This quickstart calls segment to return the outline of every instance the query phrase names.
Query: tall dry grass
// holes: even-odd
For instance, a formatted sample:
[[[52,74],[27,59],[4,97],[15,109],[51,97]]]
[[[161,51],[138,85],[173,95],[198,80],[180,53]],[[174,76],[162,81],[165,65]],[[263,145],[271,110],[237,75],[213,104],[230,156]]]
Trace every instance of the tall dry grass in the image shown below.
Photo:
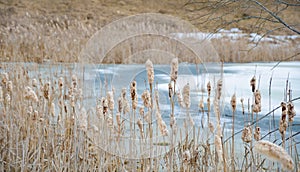
[[[253,108],[260,103],[256,82],[251,82],[254,89],[249,86],[249,92],[253,91],[252,104],[248,103],[248,112],[244,112],[247,119],[244,123],[245,128],[241,131],[235,131],[235,125],[238,99],[234,94],[231,100],[232,114],[232,128],[229,135],[224,130],[224,125],[221,121],[222,109],[223,80],[222,75],[220,80],[207,82],[207,91],[198,93],[201,98],[198,109],[207,120],[202,125],[196,125],[192,118],[196,115],[191,108],[190,86],[187,82],[182,89],[176,83],[179,72],[177,59],[173,59],[171,65],[169,90],[170,110],[170,126],[166,124],[160,110],[160,100],[158,90],[153,84],[155,80],[154,67],[152,61],[147,61],[145,68],[148,76],[143,93],[139,96],[136,90],[138,85],[144,85],[133,80],[129,89],[115,90],[105,88],[104,94],[99,97],[95,97],[89,101],[96,102],[94,107],[87,106],[84,101],[91,98],[86,96],[82,87],[84,80],[71,71],[63,70],[59,73],[49,73],[49,76],[42,76],[37,68],[32,68],[30,72],[24,67],[13,67],[8,64],[4,66],[1,74],[0,95],[0,146],[0,170],[5,171],[160,171],[259,171],[265,170],[270,171],[285,169],[290,170],[299,170],[299,156],[295,139],[300,133],[288,134],[280,139],[285,144],[270,143],[277,140],[262,141],[267,135],[256,137],[262,114],[258,117],[254,117],[255,113],[261,113]],[[289,97],[288,109],[289,123],[287,130],[292,127],[292,119],[296,114],[291,103],[300,99]],[[182,106],[186,117],[182,124],[175,118],[178,113],[174,106]],[[270,134],[277,131],[280,126],[278,122],[275,128],[271,127]],[[282,162],[283,166],[273,164],[272,159]],[[254,149],[268,157],[265,158],[260,156]],[[236,136],[242,132],[241,138]],[[207,102],[203,103],[206,96]],[[262,117],[268,117],[270,113]],[[177,127],[181,125],[185,127]]]

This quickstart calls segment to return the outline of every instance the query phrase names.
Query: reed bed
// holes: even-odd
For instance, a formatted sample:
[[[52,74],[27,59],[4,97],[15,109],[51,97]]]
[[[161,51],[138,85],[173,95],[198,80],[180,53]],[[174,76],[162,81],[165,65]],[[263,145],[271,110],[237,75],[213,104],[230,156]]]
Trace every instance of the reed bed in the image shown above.
[[[287,87],[285,102],[279,103],[282,111],[282,115],[275,126],[271,125],[267,135],[262,136],[260,129],[260,120],[270,115],[280,107],[271,110],[269,114],[261,114],[261,100],[258,84],[254,75],[250,81],[249,92],[253,92],[253,97],[248,98],[248,105],[244,102],[244,98],[240,98],[240,106],[237,96],[233,93],[230,103],[232,110],[232,127],[229,135],[224,130],[225,125],[221,121],[222,111],[223,79],[222,73],[219,80],[206,82],[206,89],[198,92],[200,98],[196,114],[191,108],[191,89],[188,82],[181,89],[177,83],[177,79],[180,74],[178,60],[174,58],[171,62],[170,81],[168,86],[170,109],[169,113],[170,123],[166,123],[160,108],[159,90],[155,85],[155,72],[153,63],[149,60],[145,63],[145,69],[147,74],[145,83],[139,83],[133,80],[128,88],[116,91],[113,86],[107,87],[99,97],[92,97],[93,107],[87,105],[84,100],[92,98],[86,96],[83,85],[84,79],[71,70],[56,72],[51,73],[47,76],[42,76],[37,68],[31,69],[32,73],[25,67],[13,67],[9,65],[4,65],[1,75],[0,92],[0,171],[7,171],[275,171],[280,170],[295,171],[299,170],[299,157],[296,138],[300,132],[292,133],[293,120],[296,114],[293,102],[300,99],[291,97],[291,88]],[[244,129],[240,131],[235,131],[236,115],[239,106],[244,116]],[[177,113],[175,106],[181,107],[186,115],[183,121],[176,119]],[[206,118],[201,125],[195,124],[193,117],[200,114]],[[266,136],[278,131],[282,137],[276,140]],[[139,85],[144,85],[142,95],[138,94]]]

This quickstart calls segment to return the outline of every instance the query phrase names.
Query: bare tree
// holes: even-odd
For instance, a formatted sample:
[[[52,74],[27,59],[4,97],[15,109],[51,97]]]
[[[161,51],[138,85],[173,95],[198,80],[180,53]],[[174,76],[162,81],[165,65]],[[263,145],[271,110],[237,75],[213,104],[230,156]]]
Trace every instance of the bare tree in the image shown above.
[[[188,8],[195,13],[194,17],[191,19],[195,25],[200,25],[205,28],[205,25],[209,25],[213,24],[215,26],[215,31],[221,28],[225,28],[231,26],[242,25],[245,27],[241,29],[254,31],[260,33],[270,33],[276,31],[280,31],[286,29],[297,34],[300,34],[300,21],[297,23],[288,23],[289,17],[299,17],[296,15],[300,13],[293,14],[293,11],[300,11],[300,0],[232,0],[189,0],[184,6]]]

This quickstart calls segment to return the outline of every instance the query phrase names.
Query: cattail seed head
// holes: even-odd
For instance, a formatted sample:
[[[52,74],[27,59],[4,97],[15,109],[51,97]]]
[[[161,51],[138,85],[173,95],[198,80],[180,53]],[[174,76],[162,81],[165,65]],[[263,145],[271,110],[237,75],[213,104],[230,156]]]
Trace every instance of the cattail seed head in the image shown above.
[[[255,143],[254,150],[258,153],[265,156],[270,160],[275,161],[281,164],[282,167],[286,170],[290,170],[290,171],[294,170],[294,164],[293,160],[289,154],[281,147],[271,142],[265,140],[261,140]]]
[[[136,83],[137,85],[136,81],[132,81],[134,82],[131,82],[130,89],[132,104],[132,107],[135,111],[136,110],[138,103],[137,88]]]
[[[208,125],[209,128],[209,130],[212,134],[214,131],[214,126],[212,122],[209,122],[209,127]]]
[[[294,121],[295,114],[296,116],[296,111],[294,110],[294,106],[292,102],[289,102],[287,106],[288,110],[287,114],[288,112],[288,118],[289,120],[287,121],[292,122]]]
[[[178,77],[178,58],[173,58],[171,64],[171,81],[177,82],[176,81]]]
[[[8,81],[7,84],[7,90],[8,92],[12,92],[13,90],[13,85],[12,81]]]
[[[171,83],[168,84],[169,97],[170,99],[173,95],[173,88]]]
[[[236,95],[234,94],[231,99],[231,103],[232,109],[234,112],[236,109]]]
[[[181,106],[179,107],[184,107],[185,105],[183,101],[182,96],[180,92],[181,91],[177,91],[176,96],[177,94],[177,98],[178,104]]]
[[[111,91],[107,92],[107,98],[109,110],[111,110],[111,112],[114,108],[114,98],[113,93],[114,92]]]
[[[222,87],[223,83],[222,79],[219,79],[217,83],[217,95],[216,95],[218,100],[220,100],[222,91]]]
[[[211,87],[210,80],[207,84],[208,97],[209,96],[211,95]]]
[[[243,141],[243,142],[248,143],[252,141],[252,134],[251,127],[249,126],[245,127],[244,127],[241,138]]]
[[[138,119],[137,124],[139,128],[140,131],[143,132],[143,124],[141,120],[142,119]]]
[[[50,98],[50,82],[46,82],[44,85],[43,90],[43,94],[45,99],[49,100]]]
[[[190,103],[191,105],[190,98],[190,87],[188,82],[183,88],[182,93],[183,97],[183,101],[186,108],[190,108]]]
[[[78,79],[76,75],[73,74],[71,78],[72,80],[72,86],[73,88],[77,88],[78,83]]]
[[[257,141],[261,140],[261,134],[260,127],[257,127],[255,128],[254,139]]]
[[[287,112],[287,107],[285,102],[282,102],[281,105],[282,109],[282,113],[279,125],[279,130],[282,135],[285,134],[288,124],[286,120]]]
[[[58,81],[58,86],[59,90],[62,90],[64,86],[64,81],[63,77],[60,77]]]
[[[151,96],[149,91],[148,90],[144,90],[144,92],[143,92],[141,97],[143,101],[145,107],[149,108],[150,106],[151,108]]]
[[[119,97],[118,100],[118,112],[120,112],[120,114],[123,110],[123,101],[122,97]]]
[[[121,116],[119,112],[116,114],[116,121],[119,126],[121,125]]]
[[[250,81],[250,85],[252,89],[253,94],[254,93],[256,84],[256,79],[254,75]]]
[[[5,86],[7,83],[9,79],[9,77],[8,73],[4,72],[6,73],[2,73],[2,84]]]
[[[148,80],[149,84],[152,84],[154,81],[154,70],[152,62],[148,59],[149,60],[147,60],[145,65],[146,65],[147,74],[148,76]]]

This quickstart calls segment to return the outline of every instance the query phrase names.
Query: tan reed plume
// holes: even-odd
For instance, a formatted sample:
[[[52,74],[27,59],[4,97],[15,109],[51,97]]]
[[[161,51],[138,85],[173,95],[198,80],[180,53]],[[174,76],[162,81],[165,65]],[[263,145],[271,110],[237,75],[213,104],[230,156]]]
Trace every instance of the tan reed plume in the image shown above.
[[[255,143],[254,150],[258,153],[265,156],[270,160],[275,161],[281,164],[281,166],[286,170],[290,170],[291,172],[294,168],[294,163],[290,155],[281,147],[271,142],[265,140],[261,140]]]
[[[254,104],[255,103],[253,107],[253,112],[257,113],[260,112],[261,112],[261,95],[259,90],[256,90],[254,93],[255,100]]]
[[[234,94],[231,99],[231,105],[234,112],[236,109],[236,95]]]
[[[177,82],[176,81],[178,77],[178,58],[173,58],[171,62],[171,74],[170,78],[171,76],[171,81]]]
[[[252,92],[254,93],[256,86],[256,79],[254,75],[250,81],[250,84]]]
[[[145,65],[146,65],[147,74],[148,76],[148,80],[149,84],[153,84],[154,78],[154,70],[152,61],[148,59],[149,60],[147,60]]]
[[[191,105],[190,98],[190,87],[188,82],[183,88],[182,92],[183,98],[183,102],[186,108],[190,108],[190,103]]]
[[[223,83],[222,79],[219,79],[217,83],[217,90],[216,95],[218,100],[220,100],[222,91],[222,87]]]
[[[245,128],[244,126],[244,130],[243,128],[241,139],[244,141],[242,142],[249,143],[252,141],[252,131],[250,126],[246,126]]]
[[[138,103],[137,88],[136,84],[137,85],[136,81],[132,81],[130,86],[130,90],[132,103],[132,107],[135,111],[136,110]]]
[[[261,140],[261,134],[260,127],[257,127],[255,128],[254,139],[257,141]]]
[[[149,91],[148,90],[144,90],[144,91],[141,96],[141,97],[143,101],[144,106],[148,108],[151,107],[151,96]]]
[[[207,84],[208,97],[210,97],[211,93],[211,87],[210,80]]]
[[[161,134],[163,135],[161,136],[167,136],[168,134],[168,130],[166,125],[162,118],[160,113],[158,109],[156,112],[156,116],[158,124],[159,129]]]
[[[294,108],[294,106],[292,102],[289,102],[287,106],[288,110],[287,114],[288,112],[288,117],[289,121],[288,119],[289,122],[293,122],[294,120],[295,115],[296,117],[296,112]]]

